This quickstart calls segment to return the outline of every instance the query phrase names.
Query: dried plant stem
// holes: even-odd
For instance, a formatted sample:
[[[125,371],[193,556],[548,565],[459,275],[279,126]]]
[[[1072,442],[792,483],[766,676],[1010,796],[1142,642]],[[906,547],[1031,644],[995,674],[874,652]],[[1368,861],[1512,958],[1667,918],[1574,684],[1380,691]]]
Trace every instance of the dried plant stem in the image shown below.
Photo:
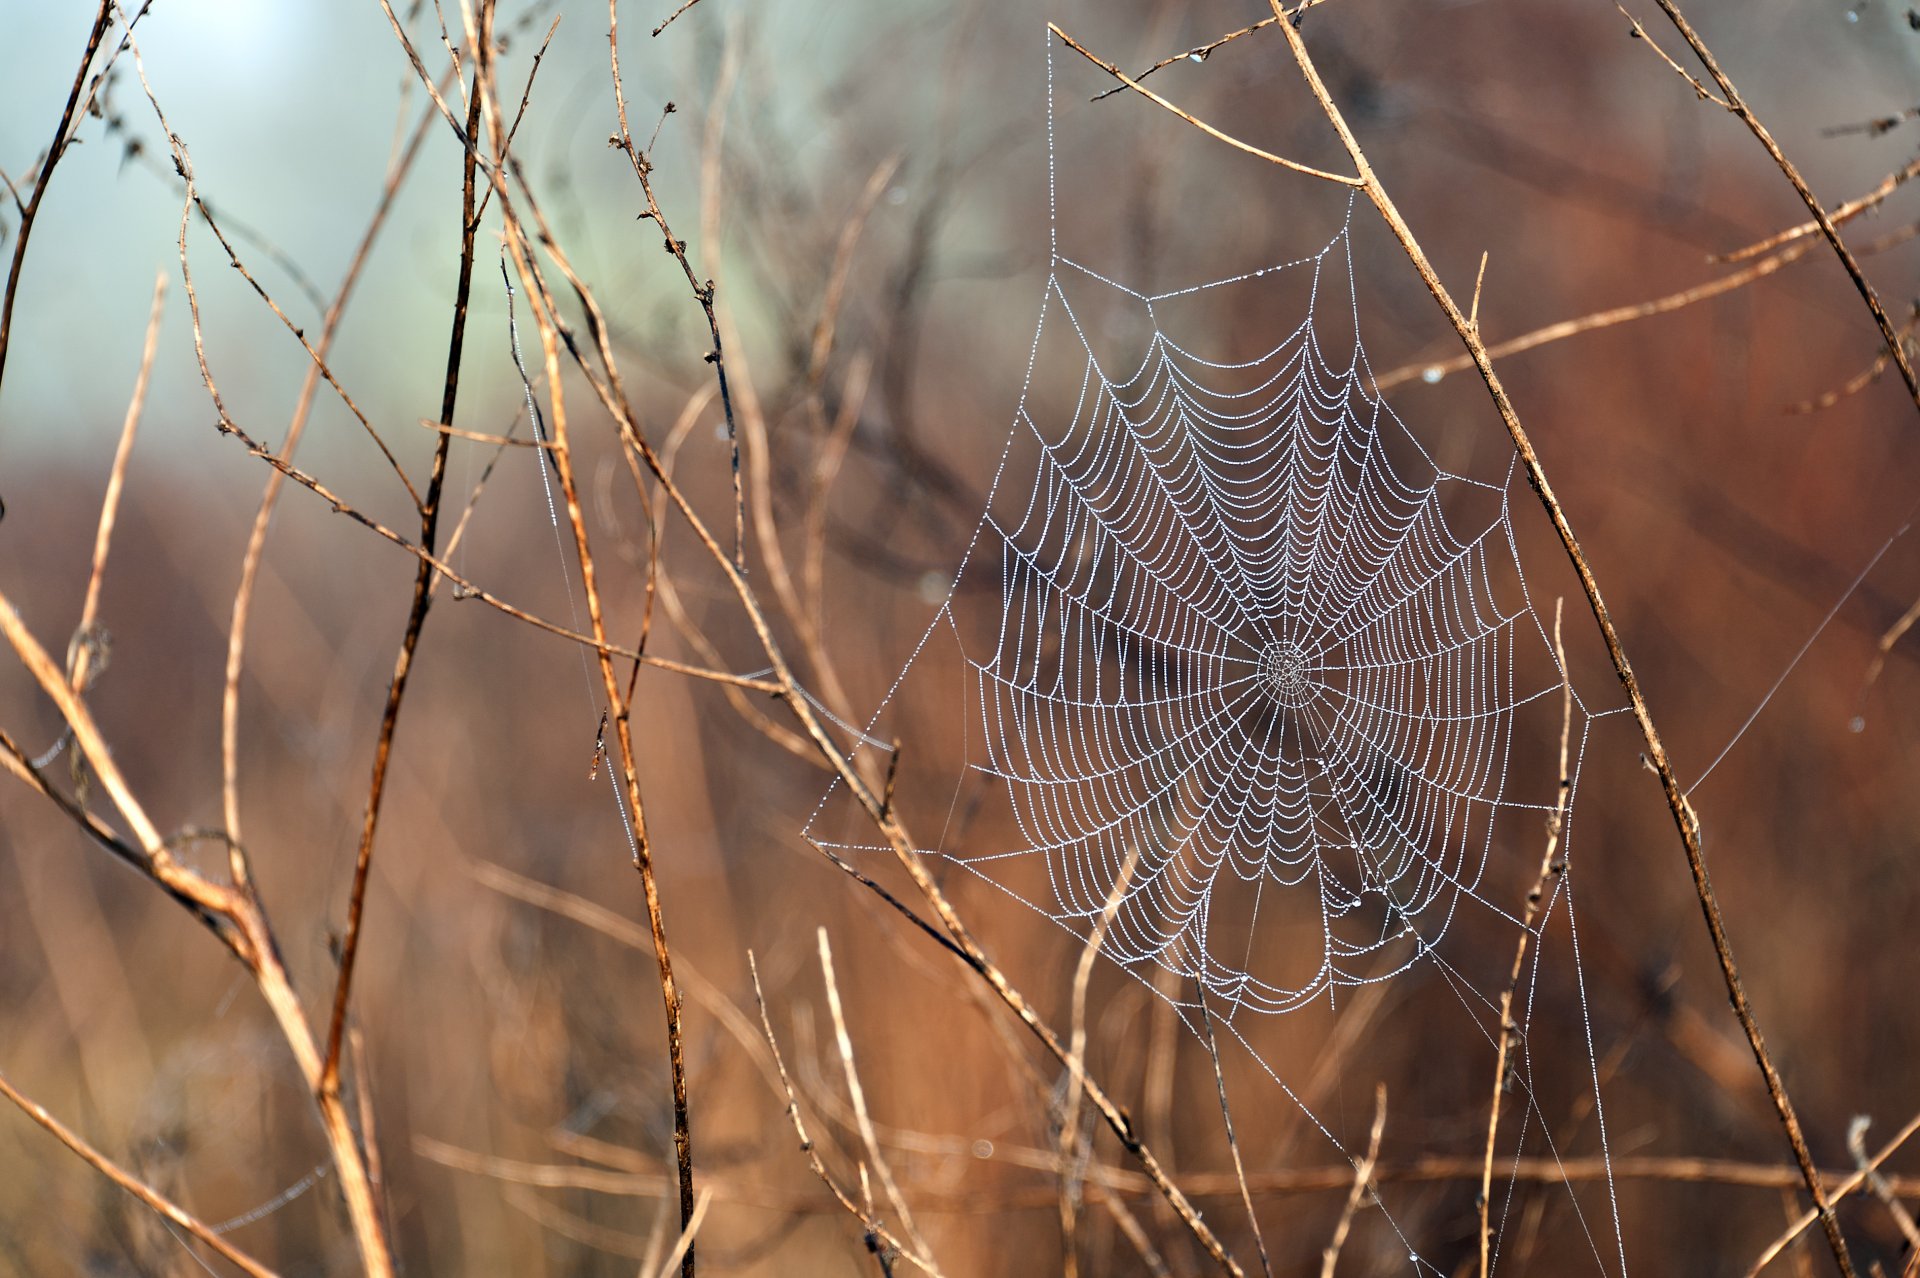
[[[106,566],[131,453],[143,412],[158,340],[166,289],[165,271],[157,273],[139,367],[110,472],[97,529],[91,570],[76,635],[80,639],[70,651],[69,682],[78,694],[85,692],[97,670],[92,664],[97,646],[87,640],[97,622]]]
[[[236,844],[228,845],[232,884],[214,883],[177,860],[125,781],[85,705],[19,617],[10,600],[0,592],[0,628],[24,665],[61,713],[101,785],[133,832],[139,849],[136,867],[182,902],[221,939],[250,972],[316,1099],[368,1278],[389,1278],[394,1272],[388,1240],[351,1121],[339,1099],[321,1087],[322,1061],[304,1010],[281,961],[275,937],[246,870],[244,851]],[[192,305],[191,282],[186,287]]]
[[[97,1151],[83,1138],[64,1125],[42,1106],[20,1093],[4,1076],[0,1074],[0,1093],[84,1160],[109,1179],[163,1217],[209,1247],[251,1278],[273,1278],[273,1272],[235,1248],[209,1226],[168,1199]]]
[[[1297,162],[1264,150],[1227,134],[1192,115],[1122,72],[1118,66],[1099,57],[1080,44],[1057,25],[1049,23],[1049,30],[1066,45],[1134,91],[1216,139],[1255,157],[1305,175],[1342,185],[1356,187],[1363,184],[1360,178],[1326,171]]]
[[[242,560],[240,577],[233,599],[222,702],[222,797],[227,836],[237,842],[243,839],[239,807],[239,696],[253,596],[278,495],[287,475],[274,469],[267,478]],[[331,350],[349,301],[402,183],[410,172],[433,116],[424,112],[397,164],[393,168],[334,297],[324,313],[319,340],[314,348],[319,358],[308,365],[278,457],[291,462],[300,441],[319,385],[321,364]]]
[[[883,1275],[891,1272],[887,1251],[897,1253],[936,1278],[939,1272],[928,1258],[916,1255],[857,1202],[835,1181],[822,1160],[815,1144],[808,1134],[793,1086],[771,1024],[754,954],[748,951],[749,967],[763,1031],[786,1095],[788,1116],[812,1169],[845,1211],[860,1221],[865,1231],[869,1247],[878,1259]]]
[[[352,985],[361,938],[373,851],[398,722],[425,620],[432,601],[433,570],[425,560],[417,565],[406,622],[383,707],[348,900],[337,974],[329,1018],[319,1088],[337,1102],[341,1088],[341,1065]],[[477,225],[475,167],[476,157],[470,149],[463,158],[461,251],[440,420],[451,426],[456,408]],[[424,497],[420,500],[420,545],[429,554],[435,549],[451,437],[443,433],[437,438]],[[482,0],[479,34],[473,45],[475,86],[490,73],[494,0]],[[469,132],[478,110],[478,91],[470,104]]]
[[[1386,1114],[1386,1088],[1384,1082],[1376,1085],[1375,1112],[1370,1130],[1367,1154],[1354,1166],[1351,1188],[1331,1239],[1322,1256],[1321,1278],[1334,1278],[1339,1258],[1351,1229],[1352,1222],[1367,1195],[1377,1163]]]
[[[1062,1103],[1059,1130],[1060,1184],[1059,1207],[1063,1244],[1063,1278],[1077,1278],[1079,1270],[1076,1242],[1081,1160],[1081,1107],[1084,1088],[1084,1061],[1087,1043],[1087,1003],[1092,971],[1112,922],[1123,904],[1140,858],[1139,844],[1130,844],[1092,930],[1076,962],[1071,991],[1070,1043],[1072,1063],[1068,1068],[1067,1091]]]
[[[1833,1188],[1831,1201],[1838,1201],[1865,1184],[1870,1176],[1878,1172],[1879,1167],[1920,1130],[1920,1115],[1916,1115],[1894,1135],[1892,1139],[1850,1175],[1838,1181]],[[1806,1211],[1792,1221],[1784,1232],[1762,1252],[1747,1272],[1746,1278],[1754,1278],[1812,1224],[1831,1212],[1830,1208],[1824,1213],[1814,1209]]]
[[[1509,1055],[1516,1026],[1512,1019],[1512,1009],[1533,930],[1547,891],[1547,884],[1565,870],[1559,855],[1565,820],[1573,788],[1570,764],[1572,716],[1572,693],[1562,636],[1563,599],[1556,598],[1553,631],[1554,656],[1563,677],[1563,719],[1558,758],[1559,776],[1554,807],[1547,820],[1547,837],[1536,879],[1527,896],[1508,981],[1500,1000],[1494,1077],[1478,1198],[1480,1275],[1484,1278],[1490,1273],[1492,1234],[1490,1214],[1492,1177],[1502,1099],[1505,1094]]]
[[[854,1062],[852,1041],[845,1018],[826,929],[820,926],[817,930],[817,944],[830,1017],[833,1023],[836,1043],[857,1127],[872,1167],[905,1234],[919,1254],[930,1258],[932,1253],[916,1224],[880,1147],[868,1109],[863,1088]]]
[[[0,302],[0,383],[3,383],[12,330],[12,320],[20,277],[33,228],[53,172],[72,141],[71,133],[87,73],[111,24],[116,7],[113,0],[101,0],[67,99],[49,147],[33,184],[32,193],[20,211],[13,252]]]
[[[1702,852],[1698,819],[1681,789],[1591,568],[1480,338],[1452,298],[1374,172],[1319,75],[1299,33],[1289,21],[1277,22],[1309,87],[1355,164],[1367,193],[1472,356],[1512,440],[1530,482],[1552,522],[1577,573],[1637,723],[1676,824],[1701,909],[1734,1011],[1745,1033],[1843,1275],[1853,1278],[1853,1266],[1796,1114],[1746,996]],[[1268,0],[1279,16],[1279,0]]]
[[[1747,105],[1700,36],[1694,30],[1674,0],[1655,0],[1718,86],[1725,100],[1719,103],[1741,120],[1765,149],[1807,207],[1825,240],[1831,245],[1875,321],[1916,407],[1920,409],[1920,381],[1890,318],[1855,257],[1840,236],[1832,218],[1752,109]],[[1843,1253],[1836,1225],[1828,1221],[1828,1231],[1838,1253]],[[1851,1273],[1850,1263],[1837,1253],[1844,1271]],[[1817,1203],[1821,1195],[1816,1187],[1814,1194]]]

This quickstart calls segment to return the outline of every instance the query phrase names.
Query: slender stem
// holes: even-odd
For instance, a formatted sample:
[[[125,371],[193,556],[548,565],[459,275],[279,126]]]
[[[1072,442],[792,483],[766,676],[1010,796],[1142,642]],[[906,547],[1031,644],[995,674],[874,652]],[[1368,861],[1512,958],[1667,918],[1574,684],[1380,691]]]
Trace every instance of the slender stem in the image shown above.
[[[1808,208],[1823,235],[1834,250],[1873,317],[1914,402],[1920,409],[1920,381],[1891,320],[1852,252],[1842,240],[1831,216],[1760,120],[1742,99],[1734,85],[1673,0],[1655,0],[1716,82],[1725,97],[1723,105],[1742,120],[1768,153]],[[1844,1251],[1835,1225],[1829,1223],[1830,1240],[1836,1248],[1837,1260]],[[1851,1272],[1850,1262],[1842,1259],[1842,1271]],[[1821,1196],[1816,1188],[1815,1197],[1817,1203]]]
[[[71,141],[70,132],[89,68],[111,23],[115,6],[112,0],[101,0],[77,71],[53,138],[33,186],[32,193],[21,213],[3,296],[0,300],[0,381],[3,381],[12,329],[12,318],[24,260],[35,221],[53,172]]]

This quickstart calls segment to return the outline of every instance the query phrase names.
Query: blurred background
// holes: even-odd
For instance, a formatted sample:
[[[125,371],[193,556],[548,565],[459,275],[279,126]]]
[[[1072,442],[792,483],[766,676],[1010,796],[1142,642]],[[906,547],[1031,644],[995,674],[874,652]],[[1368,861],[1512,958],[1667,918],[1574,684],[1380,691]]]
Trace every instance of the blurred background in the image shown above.
[[[1915,646],[1908,636],[1867,682],[1880,643],[1919,593],[1920,421],[1835,255],[1822,244],[1741,288],[1503,357],[1500,370],[1602,585],[1680,774],[1691,794],[1747,989],[1822,1167],[1849,1170],[1848,1124],[1868,1115],[1872,1148],[1920,1110]],[[778,630],[824,707],[860,723],[887,697],[968,546],[1020,396],[1049,265],[1047,21],[1132,72],[1266,16],[1255,3],[703,0],[657,35],[672,6],[620,9],[624,86],[665,218],[716,291],[745,439],[752,580],[771,596],[776,546],[802,588]],[[428,617],[381,820],[353,1007],[391,1228],[408,1273],[631,1274],[678,1231],[664,1027],[641,890],[604,774],[589,780],[601,696],[570,644],[444,592]],[[830,778],[777,702],[650,668],[638,678],[633,727],[669,938],[684,987],[695,1167],[714,1197],[698,1242],[704,1269],[754,1274],[874,1271],[859,1229],[808,1169],[758,1023],[749,950],[809,1128],[841,1183],[858,1185],[860,1153],[816,951],[824,927],[879,1143],[931,1252],[947,1274],[1060,1272],[1059,1069],[953,960],[800,837]],[[100,611],[112,654],[87,701],[161,831],[221,826],[220,707],[234,587],[268,467],[216,432],[180,278],[181,186],[130,51],[53,175],[22,271],[0,405],[0,588],[56,656],[78,623],[102,499],[159,274],[169,287]],[[1741,123],[1685,83],[1598,0],[1335,0],[1305,15],[1306,42],[1378,172],[1456,298],[1473,296],[1487,341],[1690,290],[1741,269],[1709,260],[1801,222],[1805,209]],[[1620,1272],[1615,1199],[1629,1273],[1741,1273],[1799,1210],[1786,1144],[1727,1001],[1671,819],[1626,718],[1595,719],[1574,814],[1580,965],[1559,915],[1527,1047],[1542,1109],[1503,1118],[1503,1152],[1598,1155],[1597,1078],[1614,1172],[1567,1186],[1514,1180],[1499,1244],[1511,1272]],[[0,1072],[116,1158],[283,1273],[351,1272],[357,1261],[310,1097],[245,971],[182,912],[10,777],[0,788]],[[165,0],[135,28],[147,81],[239,255],[293,322],[316,334],[391,176],[403,175],[345,310],[328,364],[416,483],[433,450],[458,254],[460,146],[431,110],[379,5]],[[1306,1089],[1358,1154],[1383,1081],[1382,1211],[1360,1211],[1342,1273],[1472,1272],[1492,1043],[1430,972],[1333,1011],[1274,1023],[1222,1066],[1274,1271],[1317,1273],[1352,1175],[1265,1068]],[[240,801],[251,859],[295,985],[323,1021],[382,708],[414,578],[414,559],[290,485],[274,516],[240,684]],[[556,17],[513,147],[559,241],[601,305],[641,422],[713,529],[731,530],[730,460],[700,311],[617,149],[603,6],[524,2],[499,8],[502,89],[512,106]],[[1053,56],[1060,250],[1147,292],[1312,254],[1347,218],[1345,192],[1259,163],[1180,122],[1058,47]],[[1884,0],[1697,0],[1687,12],[1749,102],[1830,207],[1906,168],[1920,139],[1920,19]],[[677,518],[651,520],[605,417],[575,378],[567,400],[610,631],[661,656],[745,674],[767,666],[724,579]],[[1088,1061],[1245,1263],[1253,1259],[1206,1051],[1147,986],[1097,966],[1087,1003]],[[1390,405],[1450,469],[1501,478],[1512,449],[1444,318],[1364,201],[1351,220],[1359,329]],[[22,1116],[0,1117],[0,1266],[22,1274],[224,1272]],[[456,439],[447,483],[467,523],[450,563],[501,599],[572,627],[579,569],[557,549],[534,452]],[[1277,33],[1266,29],[1155,73],[1150,86],[1229,133],[1312,165],[1347,168]],[[208,364],[235,422],[277,447],[309,363],[196,216],[186,230]],[[74,78],[93,4],[0,6],[0,168],[24,197]],[[1093,1132],[1074,1249],[1082,1273],[1203,1272],[1198,1253],[1106,1131]],[[481,231],[457,425],[527,437],[492,213]],[[1078,942],[981,883],[954,878],[954,901],[1046,1018],[1068,1025]],[[368,516],[410,533],[406,493],[338,396],[321,387],[296,462]],[[1537,606],[1564,595],[1573,683],[1592,712],[1622,704],[1578,588],[1530,493],[1514,485],[1516,541]],[[1915,313],[1919,211],[1905,189],[1844,229],[1897,324]],[[0,667],[0,725],[32,751],[59,738],[59,715],[10,656]],[[1896,1274],[1908,1256],[1895,1215],[1863,1194],[1840,1211],[1857,1260]],[[948,690],[908,684],[887,725],[909,752],[967,712]],[[1276,340],[1297,314],[1195,305],[1181,315],[1199,341]],[[433,10],[395,6],[435,75],[448,61]],[[1777,1266],[1831,1272],[1814,1230]],[[1503,970],[1513,933],[1455,961]],[[1552,732],[1521,741],[1550,787]],[[0,251],[14,252],[21,206],[0,202]],[[1671,54],[1683,47],[1650,5],[1635,13]],[[182,853],[221,874],[215,843]]]

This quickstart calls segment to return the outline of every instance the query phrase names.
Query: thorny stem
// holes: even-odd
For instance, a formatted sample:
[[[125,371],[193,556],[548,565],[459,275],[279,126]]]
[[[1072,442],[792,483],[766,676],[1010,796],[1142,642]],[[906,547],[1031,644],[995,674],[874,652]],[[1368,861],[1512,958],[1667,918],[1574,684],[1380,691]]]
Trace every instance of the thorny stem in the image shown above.
[[[1575,569],[1643,738],[1680,836],[1695,890],[1734,1011],[1743,1029],[1826,1232],[1834,1256],[1845,1278],[1854,1278],[1852,1262],[1796,1114],[1748,1001],[1704,860],[1698,819],[1681,788],[1596,580],[1535,451],[1477,333],[1452,298],[1380,182],[1317,71],[1300,33],[1286,20],[1274,24],[1282,32],[1308,86],[1355,163],[1365,191],[1402,246],[1423,281],[1471,353],[1527,473]],[[1278,17],[1284,15],[1278,0],[1268,0]],[[1669,10],[1671,0],[1657,0]]]

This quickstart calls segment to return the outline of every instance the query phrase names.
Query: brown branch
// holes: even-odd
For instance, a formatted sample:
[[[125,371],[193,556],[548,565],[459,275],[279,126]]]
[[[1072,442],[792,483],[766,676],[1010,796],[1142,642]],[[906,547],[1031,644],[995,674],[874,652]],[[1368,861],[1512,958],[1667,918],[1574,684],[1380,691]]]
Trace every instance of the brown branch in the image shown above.
[[[1654,299],[1613,308],[1550,324],[1486,348],[1489,359],[1500,359],[1587,332],[1677,311],[1734,291],[1763,278],[1806,255],[1813,246],[1811,241],[1797,244],[1725,276]],[[1473,354],[1469,352],[1442,360],[1411,363],[1382,374],[1373,381],[1376,391],[1383,393],[1415,379],[1433,383],[1454,372],[1477,367]]]
[[[1531,484],[1556,530],[1580,581],[1644,740],[1647,757],[1656,772],[1680,836],[1689,871],[1731,1003],[1749,1043],[1809,1191],[1827,1227],[1829,1243],[1844,1275],[1853,1278],[1852,1264],[1792,1103],[1771,1057],[1745,991],[1705,863],[1698,819],[1681,788],[1591,568],[1481,339],[1451,297],[1373,170],[1319,75],[1298,31],[1288,21],[1277,22],[1307,84],[1356,165],[1366,192],[1473,357]],[[1270,6],[1281,17],[1279,0],[1269,0]],[[1666,8],[1672,0],[1657,0]]]
[[[56,127],[53,139],[34,181],[32,193],[21,212],[12,256],[0,305],[0,383],[3,383],[12,330],[12,320],[20,277],[33,228],[52,175],[72,140],[70,135],[88,70],[112,21],[116,6],[113,0],[101,0],[67,99]]]
[[[1726,100],[1721,104],[1745,123],[1804,202],[1825,239],[1831,245],[1875,321],[1914,402],[1920,409],[1920,380],[1879,297],[1841,236],[1828,212],[1752,110],[1746,104],[1705,43],[1694,30],[1674,0],[1655,0],[1719,87]],[[1850,1261],[1846,1258],[1837,1223],[1825,1212],[1823,1222],[1844,1272],[1851,1273]],[[1816,1182],[1810,1184],[1817,1204],[1822,1196]]]
[[[42,1106],[20,1093],[4,1076],[0,1074],[0,1093],[95,1169],[160,1215],[212,1249],[223,1258],[253,1278],[274,1278],[273,1272],[232,1246],[211,1227],[186,1211],[96,1150],[83,1138],[60,1122]]]
[[[697,4],[700,0],[683,0],[685,1],[665,19],[651,31],[651,35],[656,38],[679,17]]]
[[[845,1211],[859,1221],[864,1229],[868,1247],[874,1253],[884,1275],[891,1273],[888,1251],[899,1254],[930,1274],[938,1272],[894,1236],[835,1181],[822,1160],[815,1144],[808,1134],[795,1092],[770,1021],[766,1000],[761,985],[755,957],[751,949],[748,953],[750,971],[764,1035],[773,1057],[787,1100],[787,1114],[812,1169]]]
[[[240,577],[233,599],[222,702],[222,794],[227,836],[238,843],[243,839],[239,809],[239,695],[253,597],[279,492],[287,476],[276,469],[267,478],[243,555]],[[410,172],[433,116],[424,111],[401,157],[384,182],[383,190],[334,297],[323,314],[320,339],[314,349],[322,360],[330,352],[349,301],[405,177]],[[310,361],[278,456],[291,463],[307,423],[320,380],[321,362]]]
[[[424,556],[416,569],[407,618],[382,711],[348,901],[326,1039],[321,1090],[338,1098],[344,1035],[363,922],[372,855],[399,716],[424,623],[432,601],[433,568]],[[441,424],[451,426],[456,409],[477,229],[475,155],[470,149],[463,156],[461,247],[440,418]],[[442,433],[436,441],[425,497],[419,503],[421,549],[429,556],[435,548],[451,436]],[[475,90],[469,105],[468,132],[471,137],[479,114],[479,83],[492,73],[494,0],[482,0],[479,31],[473,43]],[[424,135],[425,119],[415,138]]]
[[[166,289],[166,275],[161,271],[156,278],[141,358],[112,465],[98,523],[92,566],[76,636],[79,641],[70,650],[69,681],[77,693],[84,693],[100,669],[93,664],[98,645],[91,641],[97,621],[106,567],[129,460],[143,411],[156,351]]]
[[[1111,63],[1099,57],[1081,45],[1056,24],[1049,23],[1049,30],[1066,45],[1131,89],[1214,138],[1248,154],[1305,175],[1342,185],[1356,187],[1363,185],[1360,178],[1325,171],[1279,156],[1227,134],[1201,120],[1144,86]]]
[[[368,1178],[365,1161],[344,1108],[320,1088],[321,1062],[307,1018],[280,958],[277,942],[246,870],[244,851],[236,844],[228,848],[233,884],[214,883],[178,861],[131,791],[86,706],[23,622],[4,593],[0,593],[0,631],[71,728],[73,739],[137,839],[140,868],[178,899],[184,898],[250,972],[316,1099],[368,1278],[390,1278],[394,1272],[389,1245]],[[191,307],[195,298],[190,279],[185,285]]]

